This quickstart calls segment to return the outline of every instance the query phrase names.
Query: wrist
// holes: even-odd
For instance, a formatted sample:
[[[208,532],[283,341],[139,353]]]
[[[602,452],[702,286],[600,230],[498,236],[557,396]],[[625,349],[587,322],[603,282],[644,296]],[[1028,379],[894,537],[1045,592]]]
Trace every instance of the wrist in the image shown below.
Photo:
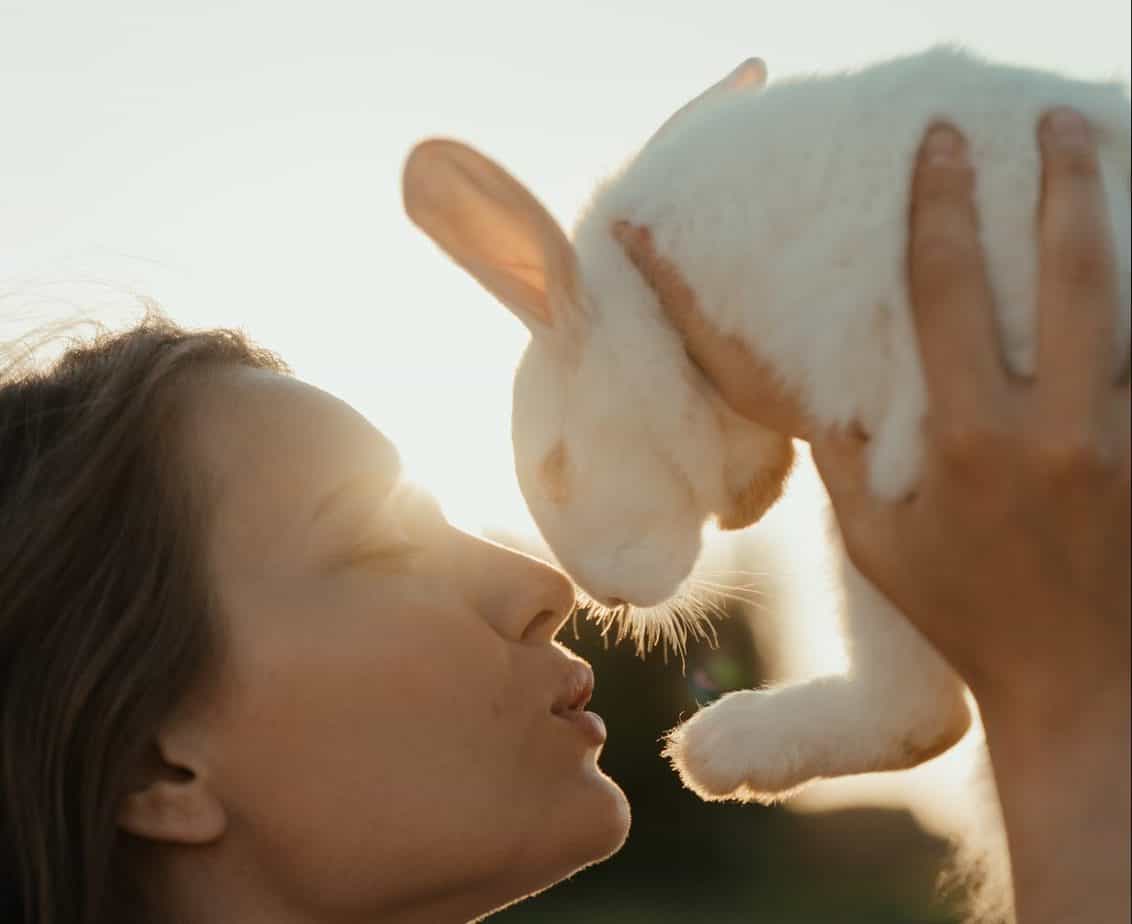
[[[991,709],[983,718],[1009,843],[1019,924],[1047,924],[1086,920],[1127,920],[1129,907],[1130,717],[1126,672],[1108,695],[1075,702],[1052,703],[1043,708]]]

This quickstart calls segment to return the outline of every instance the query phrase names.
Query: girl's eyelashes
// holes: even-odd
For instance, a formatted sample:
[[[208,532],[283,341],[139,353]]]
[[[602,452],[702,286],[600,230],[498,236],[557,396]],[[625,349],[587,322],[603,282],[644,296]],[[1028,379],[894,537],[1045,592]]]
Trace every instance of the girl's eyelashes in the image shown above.
[[[349,547],[336,557],[332,565],[334,571],[354,570],[362,568],[389,573],[395,573],[406,568],[412,559],[426,548],[428,537],[436,526],[445,522],[441,509],[433,497],[411,482],[403,482],[376,510],[366,517],[367,523],[363,524],[364,532],[356,537]]]
[[[404,539],[399,538],[389,541],[363,545],[355,549],[349,556],[348,565],[375,566],[381,568],[392,568],[405,563],[424,549],[423,545]]]
[[[387,505],[378,515],[371,516],[334,561],[334,570],[352,570],[358,568],[367,568],[392,572],[404,567],[412,557],[423,550],[423,544],[413,540],[401,516]]]

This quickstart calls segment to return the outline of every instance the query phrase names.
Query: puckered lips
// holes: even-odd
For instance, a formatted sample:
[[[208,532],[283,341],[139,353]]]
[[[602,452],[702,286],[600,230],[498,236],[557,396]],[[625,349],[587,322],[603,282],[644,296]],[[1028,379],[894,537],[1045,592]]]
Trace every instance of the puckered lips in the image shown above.
[[[551,706],[550,710],[553,716],[570,724],[589,739],[593,746],[601,746],[606,741],[606,731],[603,720],[596,713],[584,711],[592,696],[594,685],[594,678],[592,670],[586,662],[571,660],[560,681],[557,695]]]

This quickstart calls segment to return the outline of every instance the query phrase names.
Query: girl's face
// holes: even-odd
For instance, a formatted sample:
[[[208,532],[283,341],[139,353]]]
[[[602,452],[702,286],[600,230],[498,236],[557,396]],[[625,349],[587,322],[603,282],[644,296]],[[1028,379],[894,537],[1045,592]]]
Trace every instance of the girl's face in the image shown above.
[[[574,605],[571,584],[549,566],[455,530],[427,494],[402,482],[395,450],[362,416],[330,395],[277,374],[240,369],[225,371],[200,387],[190,423],[190,443],[211,488],[207,561],[217,590],[224,648],[214,684],[177,718],[184,776],[215,808],[219,820],[203,848],[176,852],[163,878],[181,908],[210,906],[205,891],[229,895],[220,910],[240,921],[466,920],[553,882],[617,850],[628,833],[628,806],[620,789],[596,766],[605,731],[593,717],[569,712],[587,697],[589,667],[552,640]]]

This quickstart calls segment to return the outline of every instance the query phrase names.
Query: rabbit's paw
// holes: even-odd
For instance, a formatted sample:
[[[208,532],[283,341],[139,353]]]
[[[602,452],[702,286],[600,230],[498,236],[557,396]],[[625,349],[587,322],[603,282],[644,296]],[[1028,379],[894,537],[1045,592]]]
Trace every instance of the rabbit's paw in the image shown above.
[[[769,694],[757,691],[739,691],[728,694],[697,713],[689,720],[669,733],[664,753],[671,761],[685,785],[707,801],[732,800],[768,804],[784,799],[814,776],[803,770],[804,761],[796,740],[775,710]]]

